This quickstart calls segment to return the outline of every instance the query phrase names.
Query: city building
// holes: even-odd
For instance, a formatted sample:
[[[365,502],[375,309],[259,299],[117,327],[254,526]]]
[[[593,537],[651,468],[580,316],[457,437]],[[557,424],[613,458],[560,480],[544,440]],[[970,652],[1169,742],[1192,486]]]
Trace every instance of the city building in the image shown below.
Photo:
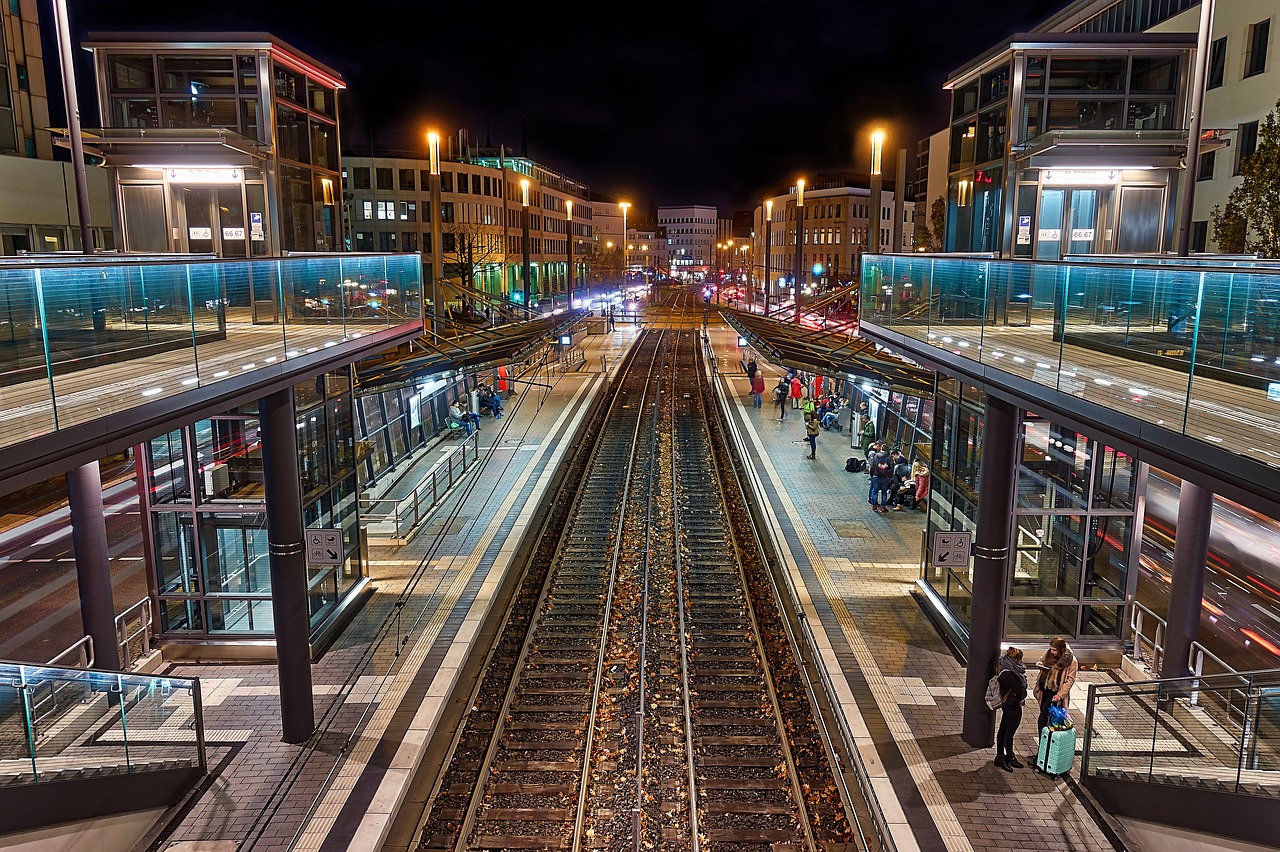
[[[952,122],[948,129],[947,250],[997,251],[1005,256],[1049,258],[1075,253],[1166,252],[1175,249],[1177,203],[1185,189],[1186,134],[1195,40],[1201,5],[1193,0],[1079,0],[1033,28],[975,59],[952,75]],[[1240,164],[1256,147],[1259,122],[1277,106],[1277,46],[1271,34],[1280,6],[1275,0],[1215,4],[1190,227],[1191,251],[1216,251],[1210,217],[1239,183]]]
[[[0,43],[3,47],[0,65],[0,187],[0,255],[13,255],[23,252],[56,252],[82,249],[78,207],[70,162],[55,160],[50,127],[51,121],[38,4],[30,0],[0,6]],[[98,249],[115,248],[109,177],[102,169],[89,169],[87,173],[95,244]]]
[[[848,284],[856,278],[861,255],[868,250],[871,206],[869,179],[864,175],[838,173],[817,176],[805,186],[801,235],[800,269],[806,292],[816,292]],[[797,191],[792,186],[787,193],[772,197],[754,211],[755,218],[753,251],[757,273],[770,283],[770,298],[788,299],[794,296]],[[894,235],[895,185],[887,180],[880,193],[880,245],[889,251]],[[904,204],[899,232],[902,243],[898,250],[913,250],[915,224],[911,207]],[[911,185],[904,187],[910,199]],[[769,233],[766,241],[766,216]]]
[[[722,238],[718,231],[717,208],[704,205],[660,206],[657,213],[658,225],[666,229],[668,264],[671,276],[699,280],[711,271],[714,264],[715,244]]]
[[[33,0],[6,3],[0,10],[0,41],[3,45],[3,61],[0,65],[0,155],[15,155],[46,160],[52,159],[52,146],[47,130],[50,124],[50,118],[41,28],[38,13],[39,5]]]
[[[564,298],[568,285],[570,259],[568,229],[572,227],[574,286],[583,285],[595,236],[595,208],[584,185],[531,160],[507,153],[505,149],[468,149],[461,145],[445,152],[440,169],[440,225],[444,284],[455,283],[439,296],[446,309],[461,309],[477,290],[493,298],[523,302],[526,295],[523,280],[524,242],[522,181],[529,181],[529,291],[540,298]],[[432,266],[431,181],[429,158],[407,152],[399,156],[348,155],[343,160],[346,241],[353,251],[421,252],[426,280],[430,280]]]
[[[227,258],[276,256],[285,251],[332,251],[339,248],[339,113],[336,93],[345,86],[338,73],[268,33],[94,33],[83,44],[93,52],[102,129],[86,131],[86,151],[103,157],[113,179],[120,226],[120,245],[128,251],[210,253]]]

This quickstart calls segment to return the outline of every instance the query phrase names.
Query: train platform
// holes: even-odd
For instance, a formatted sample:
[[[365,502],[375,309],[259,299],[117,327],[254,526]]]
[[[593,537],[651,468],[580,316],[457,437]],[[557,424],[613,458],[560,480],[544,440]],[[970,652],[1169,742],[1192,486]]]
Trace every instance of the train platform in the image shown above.
[[[404,849],[411,843],[412,820],[392,826],[395,813],[419,811],[430,790],[410,787],[423,762],[442,758],[427,748],[439,723],[464,710],[448,700],[462,677],[504,579],[510,572],[538,506],[546,498],[561,460],[574,449],[574,435],[641,329],[621,322],[613,332],[579,337],[585,356],[580,369],[517,385],[518,394],[507,401],[501,421],[484,418],[479,436],[479,467],[460,480],[407,545],[370,546],[370,571],[376,591],[346,630],[312,670],[319,733],[308,747],[280,743],[277,672],[274,666],[180,664],[165,667],[164,673],[201,678],[211,774],[160,833],[147,838],[149,848],[188,852],[285,849],[310,851]],[[447,435],[425,454],[424,465],[454,449],[460,441]]]
[[[846,418],[841,432],[820,432],[815,459],[809,461],[802,412],[788,409],[781,422],[775,405],[754,409],[741,363],[750,354],[756,356],[770,390],[785,370],[739,347],[735,330],[712,322],[708,330],[709,343],[717,358],[717,391],[724,400],[753,485],[768,507],[772,530],[816,641],[896,849],[959,852],[997,848],[1033,848],[1041,850],[1098,850],[1115,848],[1116,829],[1102,816],[1070,777],[1055,779],[1033,772],[1026,757],[1036,752],[1035,711],[1030,707],[1017,734],[1017,752],[1029,767],[1008,773],[993,765],[994,749],[974,750],[960,739],[964,670],[909,591],[919,575],[924,514],[907,511],[876,514],[867,502],[868,476],[844,471],[845,459],[854,454]],[[1075,706],[1080,706],[1089,680],[1112,682],[1109,672],[1084,671],[1079,677]],[[1029,657],[1044,649],[1031,647]]]

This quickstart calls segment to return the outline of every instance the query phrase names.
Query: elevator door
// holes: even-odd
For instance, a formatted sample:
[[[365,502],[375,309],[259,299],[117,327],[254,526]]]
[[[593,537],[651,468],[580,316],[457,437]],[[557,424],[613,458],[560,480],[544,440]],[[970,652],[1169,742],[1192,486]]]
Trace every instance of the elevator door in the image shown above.
[[[247,239],[243,195],[240,185],[224,186],[184,186],[177,189],[185,217],[185,228],[180,231],[177,250],[194,253],[212,253],[221,257],[238,258],[247,256]]]

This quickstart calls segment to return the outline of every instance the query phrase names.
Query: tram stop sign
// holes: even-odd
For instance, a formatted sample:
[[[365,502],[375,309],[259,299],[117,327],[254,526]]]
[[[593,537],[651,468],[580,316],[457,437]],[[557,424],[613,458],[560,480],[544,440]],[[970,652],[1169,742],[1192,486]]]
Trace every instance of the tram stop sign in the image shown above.
[[[320,528],[307,528],[305,532],[305,541],[307,560],[308,564],[321,565],[341,565],[343,561],[342,531],[338,529]]]
[[[933,532],[933,538],[931,556],[931,565],[936,568],[968,567],[972,540],[972,531],[943,531],[939,530]]]

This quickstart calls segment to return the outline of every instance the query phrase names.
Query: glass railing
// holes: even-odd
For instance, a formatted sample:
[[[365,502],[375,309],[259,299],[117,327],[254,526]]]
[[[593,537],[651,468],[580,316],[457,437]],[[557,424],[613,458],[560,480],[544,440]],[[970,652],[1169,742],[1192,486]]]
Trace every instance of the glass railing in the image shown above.
[[[1280,269],[1272,267],[1169,263],[1065,263],[920,255],[865,255],[862,263],[861,318],[866,325],[886,328],[950,352],[1145,421],[1280,467]]]
[[[0,785],[32,784],[170,769],[207,769],[199,682],[193,679],[124,674],[84,669],[29,665],[0,661]]]
[[[115,256],[49,258],[0,264],[0,447],[36,437],[286,361],[386,328],[422,322],[421,260],[418,254],[371,255],[337,254],[249,260]]]
[[[1090,684],[1087,702],[1081,769],[1084,777],[1204,787],[1228,792],[1270,796],[1280,795],[1280,668],[1255,672],[1128,683]]]

